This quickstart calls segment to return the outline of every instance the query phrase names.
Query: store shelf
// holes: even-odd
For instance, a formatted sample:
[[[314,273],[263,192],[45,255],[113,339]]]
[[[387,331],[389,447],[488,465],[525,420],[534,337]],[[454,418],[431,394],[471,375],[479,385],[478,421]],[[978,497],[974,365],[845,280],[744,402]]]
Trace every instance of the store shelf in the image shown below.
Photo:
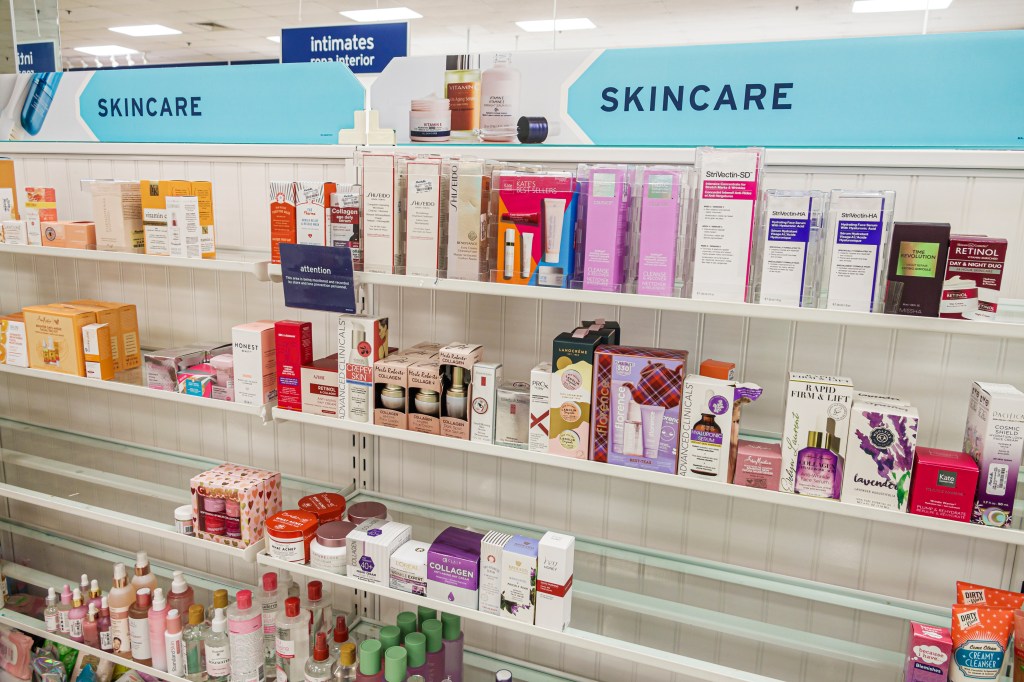
[[[696,492],[752,501],[934,532],[1011,545],[1024,546],[1024,531],[1010,528],[997,528],[884,510],[829,500],[735,485],[710,483],[702,479],[679,476],[584,460],[579,460],[496,445],[459,440],[445,437],[285,410],[276,407],[272,410],[274,419],[349,431],[399,441],[585,473]]]
[[[74,385],[83,387],[115,392],[211,409],[247,415],[260,418],[265,422],[270,420],[273,403],[257,406],[243,405],[239,403],[191,396],[174,392],[151,389],[141,383],[142,375],[140,371],[131,371],[122,373],[113,380],[105,381],[50,371],[27,368],[0,363],[0,374],[7,374]]]
[[[66,142],[4,141],[4,155],[15,155],[106,157],[124,157],[149,161],[154,157],[180,157],[201,159],[205,162],[222,159],[251,158],[293,159],[304,163],[311,159],[338,160],[352,159],[355,155],[356,147],[352,145],[266,144],[189,143],[185,144],[163,143]]]
[[[266,253],[218,249],[217,259],[187,258],[148,255],[137,253],[52,247],[17,245],[0,243],[0,254],[29,255],[72,259],[99,262],[106,262],[136,265],[171,267],[224,272],[236,272],[248,274],[263,282],[269,279],[267,269],[269,259]]]

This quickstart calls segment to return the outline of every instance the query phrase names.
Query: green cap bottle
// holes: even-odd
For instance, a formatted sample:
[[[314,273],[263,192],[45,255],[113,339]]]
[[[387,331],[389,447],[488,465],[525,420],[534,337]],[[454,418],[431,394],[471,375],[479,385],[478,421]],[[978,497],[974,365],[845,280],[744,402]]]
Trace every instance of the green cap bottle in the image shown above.
[[[407,672],[407,652],[402,646],[393,646],[385,650],[384,678],[386,682],[406,682]]]
[[[422,633],[411,633],[404,639],[404,645],[407,651],[407,662],[409,668],[416,669],[426,664],[426,636]]]
[[[361,675],[368,676],[372,676],[376,675],[380,672],[381,664],[381,642],[377,640],[366,640],[359,645],[359,671]]]
[[[428,620],[437,619],[437,613],[436,609],[423,606],[419,606],[417,609],[418,630],[422,632],[423,623]]]
[[[417,628],[417,619],[416,614],[409,612],[400,612],[397,617],[396,621],[397,625],[401,632],[402,641],[410,634],[416,632]]]
[[[461,635],[461,617],[447,613],[442,613],[441,618],[443,629],[443,639],[447,641],[457,640]]]
[[[423,622],[422,631],[426,639],[426,648],[429,653],[435,653],[441,651],[443,645],[442,630],[442,624],[439,620],[433,619],[428,619]]]
[[[396,646],[400,646],[402,641],[402,634],[400,629],[396,626],[386,626],[379,631],[379,637],[385,657],[388,649]]]

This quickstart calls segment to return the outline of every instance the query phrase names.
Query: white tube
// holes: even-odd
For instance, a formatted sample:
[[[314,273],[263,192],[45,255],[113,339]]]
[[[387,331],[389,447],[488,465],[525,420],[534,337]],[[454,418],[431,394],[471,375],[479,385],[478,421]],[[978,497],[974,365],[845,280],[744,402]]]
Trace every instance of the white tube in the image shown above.
[[[630,385],[626,382],[613,380],[611,396],[612,402],[611,408],[612,420],[611,428],[612,432],[612,451],[619,453],[623,452],[625,425],[629,405],[632,399]]]
[[[545,243],[544,258],[545,262],[552,263],[558,262],[560,254],[560,246],[565,207],[565,200],[556,198],[547,198],[542,200],[543,224]]]
[[[654,459],[658,457],[661,434],[665,411],[665,407],[658,405],[640,405],[643,439],[643,453],[645,457]]]
[[[525,231],[522,235],[521,266],[521,277],[525,279],[530,279],[532,272],[532,248],[533,234]]]
[[[622,454],[627,455],[642,456],[644,448],[643,446],[642,417],[641,406],[630,399],[628,406],[627,416],[624,425],[623,448]]]
[[[512,228],[506,228],[505,233],[504,261],[503,278],[509,280],[513,278],[515,239],[516,230]]]

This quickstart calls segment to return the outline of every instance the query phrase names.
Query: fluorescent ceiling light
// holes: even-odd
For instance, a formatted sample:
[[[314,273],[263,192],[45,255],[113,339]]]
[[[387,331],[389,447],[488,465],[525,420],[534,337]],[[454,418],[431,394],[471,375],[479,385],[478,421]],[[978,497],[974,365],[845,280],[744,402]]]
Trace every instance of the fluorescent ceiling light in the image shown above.
[[[407,7],[394,7],[390,8],[382,8],[362,10],[341,11],[340,14],[352,20],[359,22],[390,21],[396,21],[408,19],[415,19],[422,18],[421,14]]]
[[[937,10],[947,9],[951,4],[953,0],[854,0],[852,9],[853,13],[866,13],[912,11]]]
[[[116,56],[132,54],[136,54],[137,50],[116,45],[102,45],[98,46],[76,47],[75,50],[83,53],[99,57],[102,56]]]
[[[267,36],[267,40],[268,40],[272,42],[279,43],[281,42],[281,38],[278,34],[277,36]]]
[[[525,31],[530,32],[544,32],[577,30],[592,29],[596,28],[595,24],[587,18],[571,18],[569,19],[520,21],[515,24]]]
[[[134,37],[147,37],[156,36],[177,35],[182,33],[181,31],[165,26],[157,24],[152,24],[148,25],[140,25],[132,26],[112,27],[108,30],[115,32]]]

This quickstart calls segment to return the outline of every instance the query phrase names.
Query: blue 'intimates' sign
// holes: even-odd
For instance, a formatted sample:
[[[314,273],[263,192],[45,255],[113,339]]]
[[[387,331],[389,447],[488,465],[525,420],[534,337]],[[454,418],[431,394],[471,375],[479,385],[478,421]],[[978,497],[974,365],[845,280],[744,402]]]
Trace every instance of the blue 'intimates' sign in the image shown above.
[[[18,73],[56,72],[55,51],[53,40],[29,43],[21,43],[17,45],[18,67]]]
[[[352,314],[356,313],[356,300],[351,250],[346,247],[328,247],[313,245],[303,245],[283,243],[281,247],[281,265],[286,307]]]
[[[281,43],[282,63],[330,61],[344,63],[355,73],[381,73],[392,59],[406,56],[408,51],[408,23],[387,23],[338,26],[291,28],[282,30]]]

